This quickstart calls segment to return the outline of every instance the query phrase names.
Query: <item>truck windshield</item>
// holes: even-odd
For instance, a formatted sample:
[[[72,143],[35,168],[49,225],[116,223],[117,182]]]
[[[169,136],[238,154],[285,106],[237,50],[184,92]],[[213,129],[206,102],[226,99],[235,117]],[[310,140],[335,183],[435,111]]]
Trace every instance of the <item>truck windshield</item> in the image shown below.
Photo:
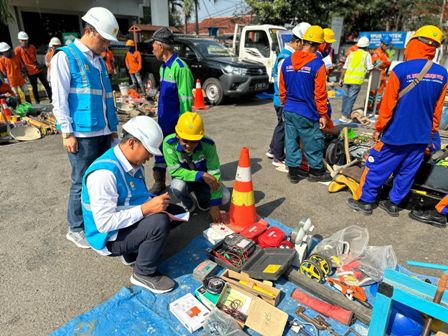
[[[276,51],[275,52],[277,55],[280,51],[280,49],[277,36],[277,32],[281,31],[279,30],[281,29],[269,29],[270,35],[271,36],[272,44],[271,49]]]
[[[197,50],[202,56],[206,58],[209,57],[233,57],[235,56],[232,52],[231,50],[212,40],[208,41],[209,40],[196,40],[198,41],[193,41],[193,43]]]

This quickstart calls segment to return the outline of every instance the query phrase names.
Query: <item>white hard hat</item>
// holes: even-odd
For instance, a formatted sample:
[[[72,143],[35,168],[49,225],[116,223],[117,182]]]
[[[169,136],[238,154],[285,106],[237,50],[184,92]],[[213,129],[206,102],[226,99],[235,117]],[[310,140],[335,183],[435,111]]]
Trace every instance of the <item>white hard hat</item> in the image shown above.
[[[61,42],[59,38],[55,37],[51,38],[51,39],[49,43],[49,47],[52,47],[57,45],[61,45]]]
[[[163,140],[163,135],[162,131],[160,127],[152,118],[145,116],[136,116],[124,124],[122,128],[128,133],[137,138],[150,153],[154,155],[163,155],[159,148]]]
[[[18,39],[21,40],[28,40],[29,38],[28,34],[26,32],[22,31],[21,30],[18,34]]]
[[[362,48],[367,47],[368,47],[370,43],[369,39],[365,36],[361,36],[363,37],[360,37],[357,43],[357,46]]]
[[[94,27],[96,30],[104,39],[117,42],[117,36],[119,28],[118,22],[113,14],[108,9],[101,7],[94,7],[89,9],[87,13],[82,17],[82,20]]]
[[[1,42],[0,45],[0,52],[5,52],[9,50],[10,48],[10,46],[5,42]]]
[[[292,29],[292,34],[301,39],[303,39],[303,37],[307,29],[311,27],[311,26],[309,23],[305,22],[301,22]]]

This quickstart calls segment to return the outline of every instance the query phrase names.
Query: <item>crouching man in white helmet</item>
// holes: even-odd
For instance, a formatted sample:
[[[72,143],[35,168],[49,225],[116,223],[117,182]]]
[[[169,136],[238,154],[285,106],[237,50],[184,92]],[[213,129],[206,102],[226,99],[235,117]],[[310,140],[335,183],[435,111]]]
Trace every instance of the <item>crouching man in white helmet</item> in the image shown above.
[[[67,219],[69,228],[66,238],[81,248],[90,248],[85,239],[83,219],[81,207],[81,188],[83,175],[92,162],[110,148],[113,139],[117,138],[117,129],[118,121],[113,99],[112,89],[105,63],[100,55],[109,45],[111,41],[116,41],[119,26],[114,16],[108,9],[100,7],[93,7],[82,18],[85,24],[83,36],[69,45],[56,50],[51,60],[51,84],[53,91],[53,111],[62,132],[63,145],[67,152],[72,169],[71,174],[71,185],[68,204]]]
[[[110,149],[95,161],[87,170],[83,178],[82,201],[86,238],[92,248],[102,255],[121,256],[122,262],[128,265],[134,264],[134,270],[131,280],[133,284],[144,287],[155,293],[164,293],[173,289],[175,282],[168,277],[160,274],[157,270],[161,260],[161,255],[170,231],[174,227],[167,213],[164,213],[169,203],[168,193],[158,196],[149,193],[146,186],[144,177],[143,164],[154,155],[162,155],[159,149],[163,138],[162,131],[156,122],[147,116],[137,116],[123,125],[123,137],[120,144]],[[171,204],[168,211],[175,210]]]

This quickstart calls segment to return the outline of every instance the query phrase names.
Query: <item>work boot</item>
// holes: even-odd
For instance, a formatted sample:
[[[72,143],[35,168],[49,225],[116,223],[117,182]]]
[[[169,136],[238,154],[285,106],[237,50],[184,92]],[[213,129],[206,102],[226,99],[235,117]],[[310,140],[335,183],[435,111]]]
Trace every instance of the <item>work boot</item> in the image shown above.
[[[154,293],[159,294],[168,292],[172,290],[175,286],[175,282],[168,277],[163,275],[158,272],[152,275],[141,275],[134,272],[130,279],[130,282],[135,285],[143,287],[149,290]]]
[[[371,215],[373,210],[372,211],[373,208],[372,203],[368,203],[360,200],[358,201],[357,201],[352,198],[348,198],[347,201],[348,206],[354,210],[358,212],[361,212],[366,215]]]
[[[432,225],[438,227],[443,228],[447,227],[447,217],[444,215],[439,214],[436,210],[418,210],[414,209],[409,213],[409,217],[420,222]]]
[[[150,188],[149,192],[156,195],[160,195],[166,188],[165,182],[166,176],[166,170],[155,170],[153,171],[154,181],[155,181],[152,187]]]
[[[288,177],[290,181],[292,184],[296,184],[301,180],[304,178],[300,176],[299,171],[299,167],[288,167]]]
[[[308,179],[308,181],[313,182],[328,182],[332,180],[332,178],[329,172],[324,169],[318,169],[310,168]]]
[[[378,206],[382,209],[386,211],[390,216],[394,217],[398,217],[399,215],[400,208],[389,200],[383,200],[379,202]]]

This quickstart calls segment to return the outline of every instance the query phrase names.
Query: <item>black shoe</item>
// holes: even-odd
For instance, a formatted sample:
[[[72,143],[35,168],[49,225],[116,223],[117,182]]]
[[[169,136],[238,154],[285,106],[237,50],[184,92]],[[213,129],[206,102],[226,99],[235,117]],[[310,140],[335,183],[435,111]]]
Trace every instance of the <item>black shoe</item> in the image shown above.
[[[304,170],[299,167],[297,170],[297,174],[302,178],[308,178],[310,176],[309,172]]]
[[[157,272],[154,274],[149,276],[136,274],[135,271],[130,279],[130,282],[135,285],[143,287],[151,291],[151,292],[159,294],[169,292],[175,287],[175,283],[172,279]]]
[[[357,201],[352,198],[347,199],[347,201],[349,207],[358,212],[361,212],[366,215],[371,215],[373,210],[372,203],[368,203],[361,201]]]
[[[409,217],[420,222],[443,228],[447,227],[447,217],[438,213],[437,211],[433,210],[413,210],[409,213]]]
[[[299,167],[288,167],[288,177],[290,181],[292,184],[296,184],[301,180],[304,178],[299,175]]]
[[[378,206],[387,212],[390,216],[394,217],[398,217],[399,215],[400,208],[389,200],[383,200],[379,202]]]
[[[332,180],[332,178],[329,172],[324,169],[316,169],[310,168],[309,174],[308,181],[313,182],[328,182]]]

